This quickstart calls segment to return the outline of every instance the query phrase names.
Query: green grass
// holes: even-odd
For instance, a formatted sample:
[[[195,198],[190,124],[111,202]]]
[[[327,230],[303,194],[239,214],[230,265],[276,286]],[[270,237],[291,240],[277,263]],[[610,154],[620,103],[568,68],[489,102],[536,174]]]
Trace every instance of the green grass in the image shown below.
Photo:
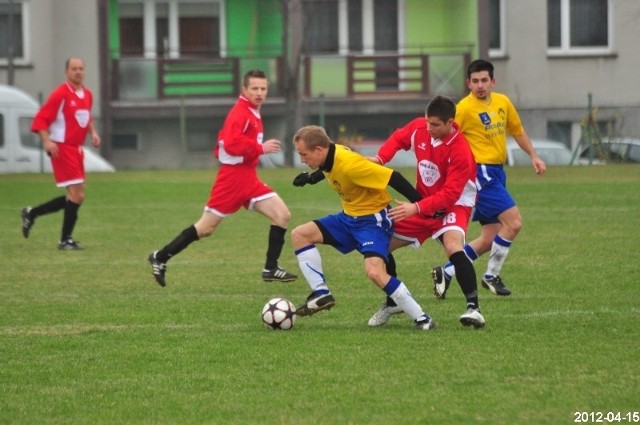
[[[406,249],[395,252],[400,276],[440,326],[433,332],[416,332],[407,317],[395,316],[384,328],[372,329],[365,324],[384,297],[364,276],[362,260],[356,253],[343,257],[329,247],[321,247],[326,275],[338,303],[332,311],[299,319],[293,331],[275,332],[262,327],[259,310],[270,297],[283,296],[299,304],[310,292],[303,279],[291,284],[265,284],[260,280],[269,223],[262,217],[244,210],[226,220],[212,237],[194,244],[169,263],[166,289],[153,283],[145,257],[151,250],[160,248],[199,217],[210,188],[214,171],[134,172],[89,175],[88,195],[74,236],[88,249],[81,252],[60,252],[55,248],[61,225],[61,214],[39,217],[28,241],[20,234],[19,208],[49,199],[58,193],[49,175],[0,175],[0,424],[47,424],[202,423],[225,424],[551,424],[574,423],[574,411],[640,411],[640,384],[638,242],[640,223],[640,166],[605,166],[552,168],[541,178],[527,168],[509,168],[509,185],[526,220],[502,273],[514,295],[500,300],[481,288],[481,303],[488,325],[482,330],[464,329],[457,323],[465,302],[455,282],[446,301],[434,301],[428,271],[445,258],[439,246],[431,240],[419,250]],[[262,175],[286,200],[293,214],[291,227],[339,209],[337,197],[325,184],[295,189],[290,183],[298,170],[263,170]],[[280,264],[295,272],[297,265],[288,240]],[[483,256],[475,267],[479,276],[487,264]],[[469,238],[478,235],[478,224],[472,223]]]

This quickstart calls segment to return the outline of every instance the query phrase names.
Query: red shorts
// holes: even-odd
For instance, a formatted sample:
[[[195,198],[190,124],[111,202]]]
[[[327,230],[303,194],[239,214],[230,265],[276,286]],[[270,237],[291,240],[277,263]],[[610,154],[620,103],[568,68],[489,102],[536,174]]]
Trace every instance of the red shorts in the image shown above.
[[[242,207],[249,209],[258,201],[278,195],[270,187],[258,179],[254,169],[242,169],[237,166],[223,166],[220,170],[211,190],[210,196],[205,209],[221,217],[234,213]]]
[[[394,223],[394,237],[404,240],[413,242],[413,247],[418,248],[429,237],[436,239],[445,232],[451,230],[457,230],[465,234],[471,216],[472,208],[464,206],[456,205],[447,212],[445,216],[436,219],[417,214],[400,221]]]
[[[81,184],[85,182],[84,153],[82,146],[68,145],[64,143],[57,143],[58,149],[58,153],[55,158],[51,158],[51,162],[55,180],[58,187],[66,187],[75,184]]]

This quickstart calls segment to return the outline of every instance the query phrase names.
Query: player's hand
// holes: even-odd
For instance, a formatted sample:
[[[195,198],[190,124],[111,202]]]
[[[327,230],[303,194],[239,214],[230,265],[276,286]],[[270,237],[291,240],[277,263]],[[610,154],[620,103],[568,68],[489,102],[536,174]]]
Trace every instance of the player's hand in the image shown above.
[[[302,187],[309,183],[310,185],[311,183],[310,173],[306,172],[303,172],[294,178],[293,185],[297,187]]]
[[[101,143],[101,139],[97,132],[93,132],[91,136],[92,140],[92,145],[97,148],[100,147]]]
[[[537,156],[533,158],[532,159],[532,165],[536,173],[536,174],[541,175],[545,173],[546,169],[546,165],[544,161],[538,157]]]
[[[279,140],[275,139],[269,139],[262,144],[263,151],[265,154],[276,153],[280,152],[281,150],[281,143]]]
[[[406,202],[397,200],[397,206],[390,209],[388,213],[388,217],[394,221],[400,221],[413,215],[418,213],[418,206],[414,203]]]
[[[57,157],[59,150],[57,143],[53,142],[49,140],[45,140],[44,142],[43,140],[43,147],[47,154],[50,158],[54,158]]]

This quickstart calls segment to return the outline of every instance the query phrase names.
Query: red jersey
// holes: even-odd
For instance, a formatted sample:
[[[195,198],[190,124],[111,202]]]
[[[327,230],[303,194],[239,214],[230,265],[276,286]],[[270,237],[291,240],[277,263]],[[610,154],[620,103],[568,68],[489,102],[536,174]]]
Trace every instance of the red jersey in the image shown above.
[[[413,120],[404,127],[394,131],[379,150],[377,156],[383,164],[391,160],[399,149],[408,150],[413,148],[418,162],[417,167],[416,189],[424,197],[417,204],[421,213],[427,215],[431,215],[440,210],[448,211],[455,205],[474,207],[477,193],[477,188],[475,183],[476,175],[476,164],[470,148],[466,140],[460,131],[458,125],[454,123],[455,131],[442,140],[433,138],[429,132],[425,118],[421,117]]]
[[[92,101],[92,92],[84,86],[78,90],[66,81],[55,89],[33,119],[31,130],[36,133],[43,130],[48,130],[50,141],[76,146],[82,146],[85,141],[90,124],[93,119],[91,115]]]
[[[218,135],[218,142],[214,151],[215,156],[224,165],[237,165],[242,164],[257,168],[259,161],[259,156],[265,153],[262,146],[263,140],[263,126],[260,113],[250,102],[248,99],[241,95],[236,103],[227,116],[223,126]]]
[[[238,100],[228,114],[218,136],[218,143],[214,151],[215,156],[222,163],[216,177],[206,209],[217,215],[223,217],[236,211],[243,206],[249,210],[256,202],[276,195],[271,188],[259,179],[257,173],[259,158],[264,152],[262,145],[263,141],[263,125],[259,111],[244,96],[240,96]]]

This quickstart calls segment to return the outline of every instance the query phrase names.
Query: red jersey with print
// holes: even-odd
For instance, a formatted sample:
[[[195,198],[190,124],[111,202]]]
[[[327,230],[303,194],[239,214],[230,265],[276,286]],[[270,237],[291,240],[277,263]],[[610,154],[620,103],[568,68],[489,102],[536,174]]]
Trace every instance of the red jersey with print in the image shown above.
[[[257,173],[257,167],[259,163],[259,156],[263,154],[263,126],[260,114],[246,97],[240,96],[238,100],[227,116],[218,136],[218,141],[214,153],[221,165],[212,188],[207,208],[218,215],[223,216],[233,213],[242,206],[250,210],[255,202],[275,195],[272,189],[267,185],[259,180]]]
[[[263,141],[263,126],[260,113],[250,102],[246,97],[240,96],[238,100],[227,116],[223,126],[218,135],[218,142],[214,151],[216,158],[220,161],[222,165],[244,165],[256,168],[259,162],[259,156],[264,153],[262,145]]]
[[[421,117],[413,120],[405,126],[395,131],[387,140],[379,150],[377,156],[384,164],[391,160],[396,152],[401,149],[408,150],[413,148],[417,161],[417,178],[416,189],[424,198],[417,203],[421,214],[431,215],[440,210],[450,210],[455,205],[470,207],[474,206],[477,193],[477,188],[475,183],[476,175],[476,164],[469,145],[456,124],[453,125],[455,131],[442,139],[434,139],[429,132],[425,118]]]
[[[89,125],[92,121],[91,111],[92,105],[92,93],[86,88],[77,89],[67,82],[65,82],[56,88],[35,116],[32,125],[31,130],[36,133],[43,130],[48,130],[50,141],[76,146],[83,146],[89,129]]]

